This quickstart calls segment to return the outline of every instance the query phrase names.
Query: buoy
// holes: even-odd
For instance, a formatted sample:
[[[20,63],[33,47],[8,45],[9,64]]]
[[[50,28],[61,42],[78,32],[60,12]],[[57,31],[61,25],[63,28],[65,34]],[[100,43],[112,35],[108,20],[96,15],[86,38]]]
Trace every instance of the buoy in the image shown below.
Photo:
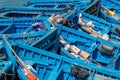
[[[114,54],[114,47],[103,44],[101,44],[100,49],[100,50],[102,53],[103,54],[111,56],[115,55]]]
[[[120,28],[116,27],[118,28],[115,28],[115,32],[119,34],[120,34]]]

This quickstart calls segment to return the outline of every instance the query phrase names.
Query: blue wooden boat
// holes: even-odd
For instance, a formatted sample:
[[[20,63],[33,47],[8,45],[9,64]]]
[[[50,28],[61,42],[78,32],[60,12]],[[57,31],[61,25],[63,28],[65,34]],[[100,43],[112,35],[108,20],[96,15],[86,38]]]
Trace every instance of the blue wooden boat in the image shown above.
[[[61,56],[48,52],[46,52],[46,51],[35,48],[32,48],[31,49],[30,48],[23,45],[21,45],[17,46],[19,45],[15,46],[16,47],[15,52],[17,51],[17,55],[25,62],[25,64],[30,66],[31,65],[36,71],[38,79],[43,79],[52,80],[50,79],[54,80],[52,79],[56,80],[60,78],[58,78],[59,74],[62,79],[66,80],[67,78],[67,77],[71,80],[71,79],[75,79],[76,77],[71,75],[70,74],[69,73],[71,69],[71,67],[73,63],[67,62],[70,60],[66,58],[65,60],[62,56]],[[21,70],[20,66],[18,64],[16,67],[18,75],[18,77],[21,79],[19,80],[25,79],[23,80],[27,80],[27,78]],[[10,52],[10,48],[5,40],[3,38],[4,43],[4,47],[6,47],[7,52]],[[61,75],[60,74],[64,73],[63,72],[65,68],[65,71],[67,68],[67,72],[64,72],[67,74],[68,72],[69,75],[65,76],[65,77]],[[32,52],[29,53],[29,49],[31,52],[31,50],[32,49],[33,57],[32,55],[30,56],[28,56],[28,54],[30,55],[31,53]],[[26,53],[21,54],[21,50],[23,51],[24,48],[25,52]],[[10,54],[7,55],[10,56]],[[41,61],[38,61],[39,60]]]
[[[13,24],[17,25],[15,24],[19,25],[19,24],[21,25],[24,24],[22,25],[26,24],[24,25],[28,24],[26,25],[31,26],[33,23],[38,22],[44,22],[42,21],[46,18],[38,18],[32,17],[34,18],[29,18],[23,17],[25,18],[4,18],[0,19],[0,24],[7,24],[5,25],[9,24]]]
[[[55,14],[63,14],[67,12],[69,9],[69,11],[74,9],[75,7],[75,5],[73,4],[68,4],[70,5],[64,4],[58,4],[53,8],[47,8],[43,7],[41,8],[27,7],[16,8],[6,7],[0,10],[1,14],[1,16],[6,17],[31,17],[35,16],[33,17],[44,16],[49,16],[54,13]],[[66,7],[61,7],[64,6]]]
[[[94,3],[95,2],[97,1],[95,0],[90,0],[92,1],[84,0],[79,0],[81,1],[77,0],[73,0],[69,1],[70,0],[62,1],[64,0],[54,1],[49,0],[45,1],[35,1],[37,0],[33,1],[35,0],[31,1],[33,0],[29,1],[26,5],[28,7],[32,7],[30,6],[34,7],[39,8],[43,7],[38,5],[43,4],[44,5],[44,4],[48,4],[47,6],[45,5],[46,6],[47,8],[49,4],[59,4],[60,5],[56,5],[55,8],[57,7],[58,8],[68,8],[72,5],[71,4],[76,6],[76,8],[78,11],[83,10],[87,7]],[[64,5],[64,4],[68,4],[69,5]],[[51,7],[53,7],[52,5]]]
[[[60,3],[56,4],[54,1],[54,3],[50,2],[44,2],[46,3],[40,2],[42,3],[30,3],[25,6],[26,7],[31,8],[29,7],[34,8],[45,8],[43,7],[48,8],[55,8],[53,9],[58,8],[64,8],[68,5],[66,4],[70,4],[68,2],[64,3]],[[23,5],[23,7],[24,7],[24,6]]]
[[[31,11],[33,7],[35,10],[34,11],[39,9],[39,11],[44,8],[47,10],[48,8],[48,10],[51,9],[63,9],[67,7],[70,7],[71,4],[71,7],[75,7],[75,5],[71,3],[66,3],[68,2],[64,3],[57,3],[57,5],[54,1],[54,3],[50,2],[44,2],[46,3],[42,2],[40,3],[36,3],[30,4],[26,6],[24,6],[17,8],[9,7],[5,7],[0,10],[2,12],[13,10],[16,11],[21,10],[22,12],[22,8],[24,12],[26,8],[27,9],[30,10],[31,8]]]
[[[35,42],[39,40],[40,39],[42,39],[45,35],[49,34],[52,30],[51,31],[49,30],[45,31],[40,31],[33,33],[28,33],[24,35],[25,34],[21,33],[15,34],[17,33],[13,34],[6,34],[7,37],[10,42],[13,43],[23,44],[23,43],[27,45],[29,45],[33,43],[35,40]]]
[[[47,27],[46,29],[38,31],[31,31],[27,32],[27,34],[25,34],[23,33],[27,31],[25,30],[34,23],[37,22],[42,22],[44,24],[43,20],[41,19],[43,18],[33,18],[35,19],[31,18],[15,18],[12,22],[11,19],[7,19],[7,20],[11,20],[6,22],[5,22],[6,19],[0,19],[2,20],[1,23],[7,23],[7,22],[12,23],[17,26],[14,27],[16,28],[12,27],[11,28],[13,32],[8,32],[11,33],[12,34],[4,34],[6,35],[8,40],[12,43],[15,44],[13,43],[23,44],[23,43],[27,45],[35,46],[39,48],[41,48],[47,50],[51,50],[53,49],[55,51],[56,48],[55,47],[53,48],[53,45],[56,44],[58,38],[57,37],[58,30],[56,28],[52,29],[51,28],[50,24],[46,22],[45,21],[45,25],[43,26]],[[27,25],[29,26],[24,26]],[[5,31],[7,32],[9,31]]]
[[[71,4],[69,1],[69,5],[67,0],[67,3],[65,0],[64,2],[66,3],[59,3],[62,2],[62,1],[58,2],[57,5],[56,4],[56,3],[54,0],[52,4],[50,3],[53,1],[49,1],[49,3],[48,2],[44,1],[46,2],[42,1],[38,2],[40,1],[36,2],[38,1],[34,2],[38,4],[39,2],[40,4],[36,6],[44,6],[40,8],[28,7],[14,8],[7,7],[0,10],[1,14],[1,16],[6,17],[25,17],[40,16],[46,16],[47,15],[48,16],[52,14],[54,11],[54,14],[60,14],[72,9],[73,10],[76,6],[76,8],[78,11],[82,10],[92,3],[93,2],[95,1],[90,1],[90,2],[86,0],[87,1],[73,1]],[[48,7],[48,3],[50,7],[50,5],[55,5],[57,6],[52,7],[53,8],[49,8],[47,7],[46,9],[45,5],[47,5]]]
[[[105,36],[107,34],[109,37],[108,41],[112,42],[116,44],[120,44],[119,41],[120,34],[119,33],[119,29],[120,29],[118,25],[114,25],[105,21],[104,20],[99,18],[92,15],[86,14],[88,13],[83,13],[83,19],[84,19],[88,21],[92,21],[94,26],[94,28],[93,29],[97,32],[102,35],[102,39],[103,39],[107,40],[104,38],[104,34]],[[104,27],[103,28],[103,26],[104,26]]]
[[[1,31],[1,33],[3,33],[3,34],[14,34],[14,33],[23,33],[25,30],[27,30],[28,28],[31,28],[32,29],[33,26],[32,26],[32,24],[39,23],[42,24],[42,26],[46,26],[44,25],[44,20],[43,19],[33,19],[33,20],[27,20],[27,21],[25,20],[22,21],[22,19],[19,19],[19,21],[16,19],[13,21],[12,22],[10,21],[10,23],[6,24],[6,22],[3,21],[4,19],[1,19],[2,21],[1,22],[2,24],[0,25],[0,31]],[[27,22],[27,21],[31,21],[31,22]],[[39,22],[36,22],[36,21],[39,21]],[[29,19],[28,17],[27,19]],[[28,24],[25,24],[28,23]],[[19,23],[21,23],[19,24]],[[6,20],[6,19],[5,20]],[[3,22],[4,22],[4,23]],[[23,23],[22,23],[23,22]]]
[[[92,15],[88,14],[84,12],[78,13],[80,12],[75,12],[68,14],[65,16],[64,15],[63,22],[60,23],[60,25],[62,25],[64,27],[68,27],[74,29],[78,32],[83,32],[91,35],[95,37],[109,41],[117,45],[118,44],[120,44],[119,39],[120,36],[119,31],[120,28],[118,26],[112,25],[113,24],[107,22],[104,20]],[[80,21],[78,21],[79,17],[80,14],[82,14],[82,17],[79,18],[82,18],[83,20],[84,25],[83,26],[77,23]],[[87,27],[86,27],[88,23],[90,23],[91,21],[92,26],[91,28]],[[66,18],[68,21],[68,22],[66,25],[64,22]]]
[[[31,69],[36,73],[38,79],[49,80],[84,80],[82,79],[89,80],[96,80],[96,79],[100,80],[102,76],[103,79],[108,79],[119,80],[120,78],[119,71],[114,70],[110,70],[106,68],[101,68],[85,63],[76,60],[72,60],[68,58],[62,56],[49,52],[43,50],[28,46],[22,45],[16,45],[12,47],[14,47],[14,50],[20,58],[24,61],[25,65],[31,65]],[[17,64],[16,68],[18,75],[18,76],[20,79],[21,80],[27,80],[27,78],[22,71],[20,66],[18,65]],[[7,43],[7,42],[3,42],[7,52],[9,52],[8,54],[9,56],[9,53],[12,53],[10,48]],[[81,74],[82,71],[85,74]],[[2,40],[4,41],[4,39]]]
[[[6,34],[4,30],[4,34],[10,42],[14,44],[14,43],[23,44],[23,43],[27,45],[36,45],[36,43],[41,42],[43,42],[40,44],[43,44],[41,48],[42,48],[46,45],[47,41],[48,43],[53,42],[49,40],[52,39],[56,39],[56,37],[55,37],[57,33],[57,29],[56,28],[52,29],[51,28],[50,24],[46,22],[44,24],[43,20],[42,20],[39,18],[32,19],[31,17],[30,20],[26,20],[30,18],[25,18],[26,19],[22,18],[18,19],[20,18],[15,18],[13,23],[12,27],[9,28],[6,32]],[[31,24],[36,22],[38,21],[41,22],[43,25],[43,29],[38,31],[36,31],[29,26],[33,25]],[[46,39],[46,42],[43,43],[44,39]],[[50,39],[47,39],[48,36]]]
[[[103,10],[104,9],[100,9],[100,16],[107,21],[112,23],[120,25],[119,20],[119,19],[119,15],[120,17],[119,12],[118,12],[114,13],[117,15],[115,16],[118,16],[118,17],[116,17],[111,15]],[[118,11],[118,9],[114,9],[110,6],[106,6],[104,7],[110,11],[114,10],[117,11]]]
[[[47,8],[66,8],[70,6],[70,4],[74,5],[80,9],[77,10],[82,10],[86,8],[86,6],[90,5],[93,1],[86,1],[88,0],[81,1],[83,0],[79,1],[78,0],[74,1],[57,1],[59,2],[51,1],[46,1],[48,2],[44,1],[31,1],[26,4],[25,7],[29,7],[40,8],[46,7]],[[66,4],[67,4],[67,5],[66,6]],[[24,6],[23,5],[23,7],[24,7]]]
[[[9,12],[11,11],[4,13],[0,15],[1,16],[4,18],[17,17],[30,17],[39,15],[40,14],[33,12],[35,13],[23,12],[17,12],[15,11],[11,12],[13,11]]]
[[[91,67],[89,67],[84,65],[84,66],[69,59],[64,57],[62,58],[61,56],[53,54],[52,53],[41,50],[40,49],[36,51],[43,52],[43,55],[42,53],[40,54],[36,52],[34,52],[36,53],[32,52],[34,56],[34,58],[31,54],[31,56],[29,56],[31,52],[29,54],[29,50],[32,48],[29,48],[28,52],[26,49],[25,52],[26,54],[23,53],[23,55],[27,55],[25,56],[21,56],[21,59],[22,57],[24,61],[25,59],[26,64],[28,64],[32,65],[35,70],[36,70],[39,75],[39,79],[56,80],[81,80],[85,78],[80,78],[80,74],[79,76],[78,74],[79,78],[74,75],[73,77],[73,74],[71,72],[75,66],[77,66],[77,68],[83,68],[87,70],[88,72],[89,70],[90,75],[84,79],[90,80],[99,79],[101,78],[99,77],[102,77],[106,79],[117,79],[115,80],[119,79],[118,74],[120,72],[116,71],[116,73],[117,77],[116,77],[113,75],[114,69],[113,72],[111,71],[112,74],[109,74],[109,70],[108,72],[107,69],[103,68],[99,69],[101,68],[95,68],[95,66],[93,70]],[[101,75],[102,74],[110,75],[109,76],[109,77]],[[19,46],[21,50],[20,51],[24,49],[25,49],[25,45],[24,48],[22,48]],[[19,52],[21,53],[17,53],[21,55],[22,52]],[[94,70],[94,69],[96,69],[95,73]],[[37,57],[35,57],[36,54]],[[115,78],[112,77],[114,76]],[[38,61],[39,59],[39,63]],[[76,63],[77,65],[75,65]],[[107,73],[104,73],[105,72]],[[93,76],[95,77],[92,77]]]
[[[52,8],[56,7],[57,4],[56,3],[48,2],[50,3],[45,2],[47,3],[28,3],[21,7],[28,7],[37,8],[41,8],[45,7],[48,8]]]
[[[120,24],[119,22],[120,18],[119,15],[120,17],[119,11],[120,13],[119,8],[120,6],[119,1],[115,0],[97,0],[97,1],[85,9],[84,8],[84,12],[88,12],[87,13],[95,15],[104,19],[109,22],[116,24]],[[106,8],[108,10],[108,12],[105,12],[101,6],[105,6],[103,7]],[[113,12],[111,13],[116,15],[114,16],[110,15],[109,12],[110,11],[111,12]]]
[[[55,3],[59,3],[60,4],[69,3],[80,4],[81,2],[85,4],[91,3],[92,2],[96,0],[91,1],[85,0],[78,1],[80,0],[70,0],[72,1],[66,0],[67,1],[63,0],[56,1],[52,0],[48,0],[42,1],[36,0],[38,1],[34,0],[29,0],[31,1],[27,2],[27,6],[28,5],[39,3],[52,3],[50,4]]]
[[[34,43],[35,46],[35,43],[39,42],[43,42],[44,40],[45,37],[46,39],[46,36],[50,36],[52,34],[56,34],[57,33],[57,29],[54,29],[52,30],[40,31],[32,33],[22,34],[24,33],[10,34],[4,34],[7,38],[11,44],[15,44],[15,43],[19,44],[32,45]],[[50,43],[50,40],[46,40],[47,42],[42,43],[42,44],[40,45],[45,46],[48,41]],[[50,39],[54,37],[55,36],[51,37]],[[42,46],[41,48],[43,48]],[[1,36],[0,35],[0,37],[1,37]],[[52,46],[52,45],[51,44],[51,46]],[[2,49],[2,46],[1,47]]]
[[[8,26],[10,29],[12,29],[12,31],[9,32],[12,33],[13,30],[14,28],[14,33],[20,33],[26,30],[27,28],[31,28],[33,24],[35,24],[35,23],[41,23],[43,26],[47,26],[47,21],[45,21],[45,18],[13,18],[13,19],[0,19],[1,29],[2,29],[2,26],[5,27],[6,26],[6,27]],[[45,25],[45,22],[46,22],[46,25]],[[7,25],[7,26],[6,25]],[[9,26],[10,26],[10,27]],[[8,34],[9,34],[9,33]]]
[[[35,16],[33,17],[44,16],[50,16],[52,13],[57,14],[65,13],[64,11],[63,13],[64,9],[60,8],[56,9],[58,8],[54,9],[56,8],[7,8],[6,10],[6,8],[2,11],[1,12],[1,16],[10,17],[31,17]],[[27,16],[27,14],[28,14],[28,15]]]
[[[41,1],[37,0],[30,0],[27,4],[27,5],[31,4],[40,3],[56,3],[58,1],[50,0]],[[69,0],[63,1],[65,0],[60,0],[59,3],[70,3],[70,1]]]
[[[84,57],[81,57],[78,55],[69,51],[67,51],[66,47],[62,46],[64,45],[62,42],[61,54],[73,59],[82,60],[82,62],[87,62],[85,61],[86,59],[89,60],[90,64],[95,65],[93,64],[97,64],[101,66],[101,65],[105,67],[110,67],[108,66],[113,65],[111,66],[111,70],[112,69],[118,70],[119,69],[114,66],[112,66],[117,64],[115,63],[119,63],[119,56],[120,58],[119,52],[120,48],[119,46],[104,40],[96,38],[84,33],[80,32],[79,33],[74,30],[72,30],[66,27],[63,27],[62,30],[61,34],[64,40],[66,40],[69,44],[74,45],[82,51],[83,51],[88,54],[89,54],[87,58],[85,57],[85,59],[83,59]],[[111,50],[110,51],[110,52],[107,51]]]
[[[4,23],[5,24],[8,22],[9,22],[8,26],[6,27],[3,26],[0,27],[1,31],[1,33],[4,33],[11,42],[15,42],[19,43],[24,41],[26,43],[32,40],[36,40],[40,38],[48,33],[50,32],[48,31],[51,31],[50,25],[46,23],[47,24],[42,26],[44,27],[42,30],[38,31],[36,31],[31,27],[33,23],[42,22],[40,23],[44,24],[42,19],[38,18],[33,18],[35,19],[29,18],[15,18],[12,22],[11,19],[7,19],[9,21],[5,21],[6,19],[0,19],[3,21],[0,22],[2,26],[2,24]],[[10,25],[11,23],[11,26],[9,26]]]

